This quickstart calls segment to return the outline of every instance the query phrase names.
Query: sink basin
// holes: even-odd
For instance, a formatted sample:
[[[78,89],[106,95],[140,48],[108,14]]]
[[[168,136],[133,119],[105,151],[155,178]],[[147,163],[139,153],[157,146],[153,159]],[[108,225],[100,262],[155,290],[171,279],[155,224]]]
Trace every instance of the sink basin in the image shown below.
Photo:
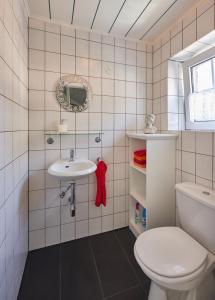
[[[94,172],[97,168],[96,164],[93,162],[89,160],[79,159],[77,159],[73,161],[65,160],[59,160],[54,163],[48,168],[48,172],[49,174],[58,178],[61,180],[69,181],[81,178],[82,177],[86,176]]]

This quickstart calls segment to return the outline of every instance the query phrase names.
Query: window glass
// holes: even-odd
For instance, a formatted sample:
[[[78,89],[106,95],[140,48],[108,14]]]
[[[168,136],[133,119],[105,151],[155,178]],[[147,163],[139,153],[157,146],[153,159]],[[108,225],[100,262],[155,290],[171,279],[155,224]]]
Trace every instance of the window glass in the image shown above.
[[[185,103],[185,113],[186,129],[197,130],[215,130],[215,47],[213,47],[203,52],[202,52],[183,62],[183,71]]]
[[[190,116],[190,121],[193,122],[203,122],[214,121],[215,119],[215,90],[213,89],[200,93],[194,93],[190,94],[189,98]]]
[[[197,93],[208,90],[213,88],[213,83],[212,68],[212,64],[211,60],[208,60],[195,66],[191,68],[192,78],[191,77],[192,83],[192,91],[195,93]]]

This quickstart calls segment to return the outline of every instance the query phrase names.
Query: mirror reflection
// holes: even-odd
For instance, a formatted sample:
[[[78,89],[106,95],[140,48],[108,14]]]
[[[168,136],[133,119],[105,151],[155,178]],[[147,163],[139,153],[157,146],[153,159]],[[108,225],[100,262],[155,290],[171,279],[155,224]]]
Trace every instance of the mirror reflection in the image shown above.
[[[91,97],[92,91],[91,92],[91,87],[86,79],[83,78],[77,75],[66,75],[59,79],[57,83],[56,92],[56,96],[59,103],[63,108],[69,111],[78,112],[80,112],[87,109],[88,105],[88,102]]]
[[[69,85],[65,85],[64,88],[64,97],[65,101],[66,101],[71,105],[78,105],[76,106],[84,105],[85,101],[86,103],[87,95],[87,91],[84,87],[80,86]]]

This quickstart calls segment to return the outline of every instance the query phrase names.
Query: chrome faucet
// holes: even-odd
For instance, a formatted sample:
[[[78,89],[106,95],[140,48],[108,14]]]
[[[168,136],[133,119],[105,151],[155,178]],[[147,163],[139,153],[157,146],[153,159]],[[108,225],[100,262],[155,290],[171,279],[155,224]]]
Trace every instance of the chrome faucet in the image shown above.
[[[70,149],[70,157],[69,161],[72,162],[70,161],[74,161],[74,149]]]

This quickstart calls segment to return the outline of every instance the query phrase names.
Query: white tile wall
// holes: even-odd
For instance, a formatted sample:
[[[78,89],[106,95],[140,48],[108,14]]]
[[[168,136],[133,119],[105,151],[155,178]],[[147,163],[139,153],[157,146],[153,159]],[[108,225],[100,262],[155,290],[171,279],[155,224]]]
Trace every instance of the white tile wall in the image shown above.
[[[209,40],[204,40],[204,36],[206,35],[215,29],[214,18],[214,1],[208,0],[196,4],[196,5],[184,15],[169,29],[158,37],[154,43],[153,64],[153,111],[157,116],[157,126],[162,130],[185,130],[184,117],[184,109],[183,105],[184,101],[184,96],[181,64],[175,60],[182,60],[191,57],[196,52],[203,49],[206,44],[210,44]]]
[[[19,289],[28,249],[28,64],[28,21],[27,10],[23,0],[10,1],[4,0],[0,2],[0,113],[0,300],[12,299],[16,299]],[[40,59],[36,56],[32,64],[34,64]]]
[[[128,161],[126,147],[126,131],[130,130],[135,131],[143,129],[145,113],[152,111],[152,49],[143,45],[123,41],[82,31],[70,30],[66,27],[55,25],[55,31],[50,29],[50,24],[30,18],[29,39],[29,133],[30,202],[29,206],[30,212],[29,216],[30,224],[30,249],[38,248],[125,226],[128,221],[128,192],[126,188],[128,179],[126,169]],[[59,200],[59,192],[64,188],[61,183],[47,174],[47,169],[50,164],[60,157],[68,157],[70,148],[76,148],[76,156],[88,158],[95,161],[98,156],[102,156],[108,165],[107,178],[107,207],[97,208],[94,204],[96,192],[95,175],[77,181],[77,209],[75,218],[70,218],[67,199]],[[88,110],[78,114],[67,112],[60,108],[54,96],[55,85],[60,76],[67,73],[75,73],[85,77],[91,84],[93,91],[93,98],[90,102]],[[94,135],[57,137],[53,145],[47,145],[45,141],[44,130],[53,130],[60,119],[69,119],[69,130],[100,130],[104,132],[101,143],[96,144]]]
[[[183,129],[184,119],[182,78],[179,64],[168,59],[214,29],[214,1],[207,0],[187,13],[154,43],[154,54],[152,59],[151,47],[141,44],[132,43],[44,22],[34,19],[29,19],[29,175],[29,238],[30,250],[125,226],[127,222],[128,199],[127,150],[126,131],[135,131],[142,130],[144,125],[144,115],[152,111],[157,115],[157,124],[160,130],[175,129]],[[18,290],[27,250],[27,196],[28,144],[27,140],[28,126],[28,84],[27,11],[22,0],[11,1],[5,0],[0,2],[0,38],[4,37],[4,43],[0,50],[0,139],[0,187],[1,191],[0,204],[0,255],[1,259],[0,278],[0,298],[4,299],[8,290],[7,298],[15,298]],[[78,156],[96,160],[97,156],[102,156],[108,165],[107,180],[107,207],[98,208],[94,206],[96,187],[94,175],[79,181],[77,188],[77,213],[74,219],[70,217],[66,199],[61,200],[57,194],[66,186],[47,174],[48,165],[60,157],[66,157],[70,148],[75,148]],[[177,164],[176,169],[177,181],[194,181],[214,188],[215,176],[214,166],[215,144],[214,133],[181,132],[177,145]],[[56,101],[54,93],[56,80],[61,76],[70,73],[75,73],[87,78],[92,86],[94,95],[87,111],[80,114],[68,113],[61,109]],[[95,136],[58,137],[53,145],[46,145],[44,131],[54,129],[57,122],[64,118],[69,119],[69,130],[103,130],[102,144],[96,144],[94,140]]]
[[[213,188],[215,187],[214,181],[215,183],[214,164],[213,165],[214,158],[213,154],[215,135],[214,137],[214,133],[204,132],[181,131],[177,145],[177,151],[176,149],[177,157],[176,171],[177,177],[177,182],[184,181],[191,181]]]
[[[214,30],[215,26],[214,21],[214,13],[215,9],[213,0],[207,0],[199,3],[178,20],[174,25],[160,36],[154,43],[153,64],[153,111],[157,116],[157,126],[161,131],[174,130],[184,130],[184,107],[182,73],[179,63],[170,59],[172,58],[177,59],[178,55],[183,49],[183,54],[185,58],[194,54],[189,51],[197,51],[203,47],[204,36]],[[192,181],[213,188],[215,187],[214,154],[215,136],[213,132],[205,132],[179,131],[179,136],[176,153],[177,160],[176,165],[176,174],[177,182],[186,181]],[[208,38],[207,43],[212,44]],[[195,41],[195,48],[193,44]]]

